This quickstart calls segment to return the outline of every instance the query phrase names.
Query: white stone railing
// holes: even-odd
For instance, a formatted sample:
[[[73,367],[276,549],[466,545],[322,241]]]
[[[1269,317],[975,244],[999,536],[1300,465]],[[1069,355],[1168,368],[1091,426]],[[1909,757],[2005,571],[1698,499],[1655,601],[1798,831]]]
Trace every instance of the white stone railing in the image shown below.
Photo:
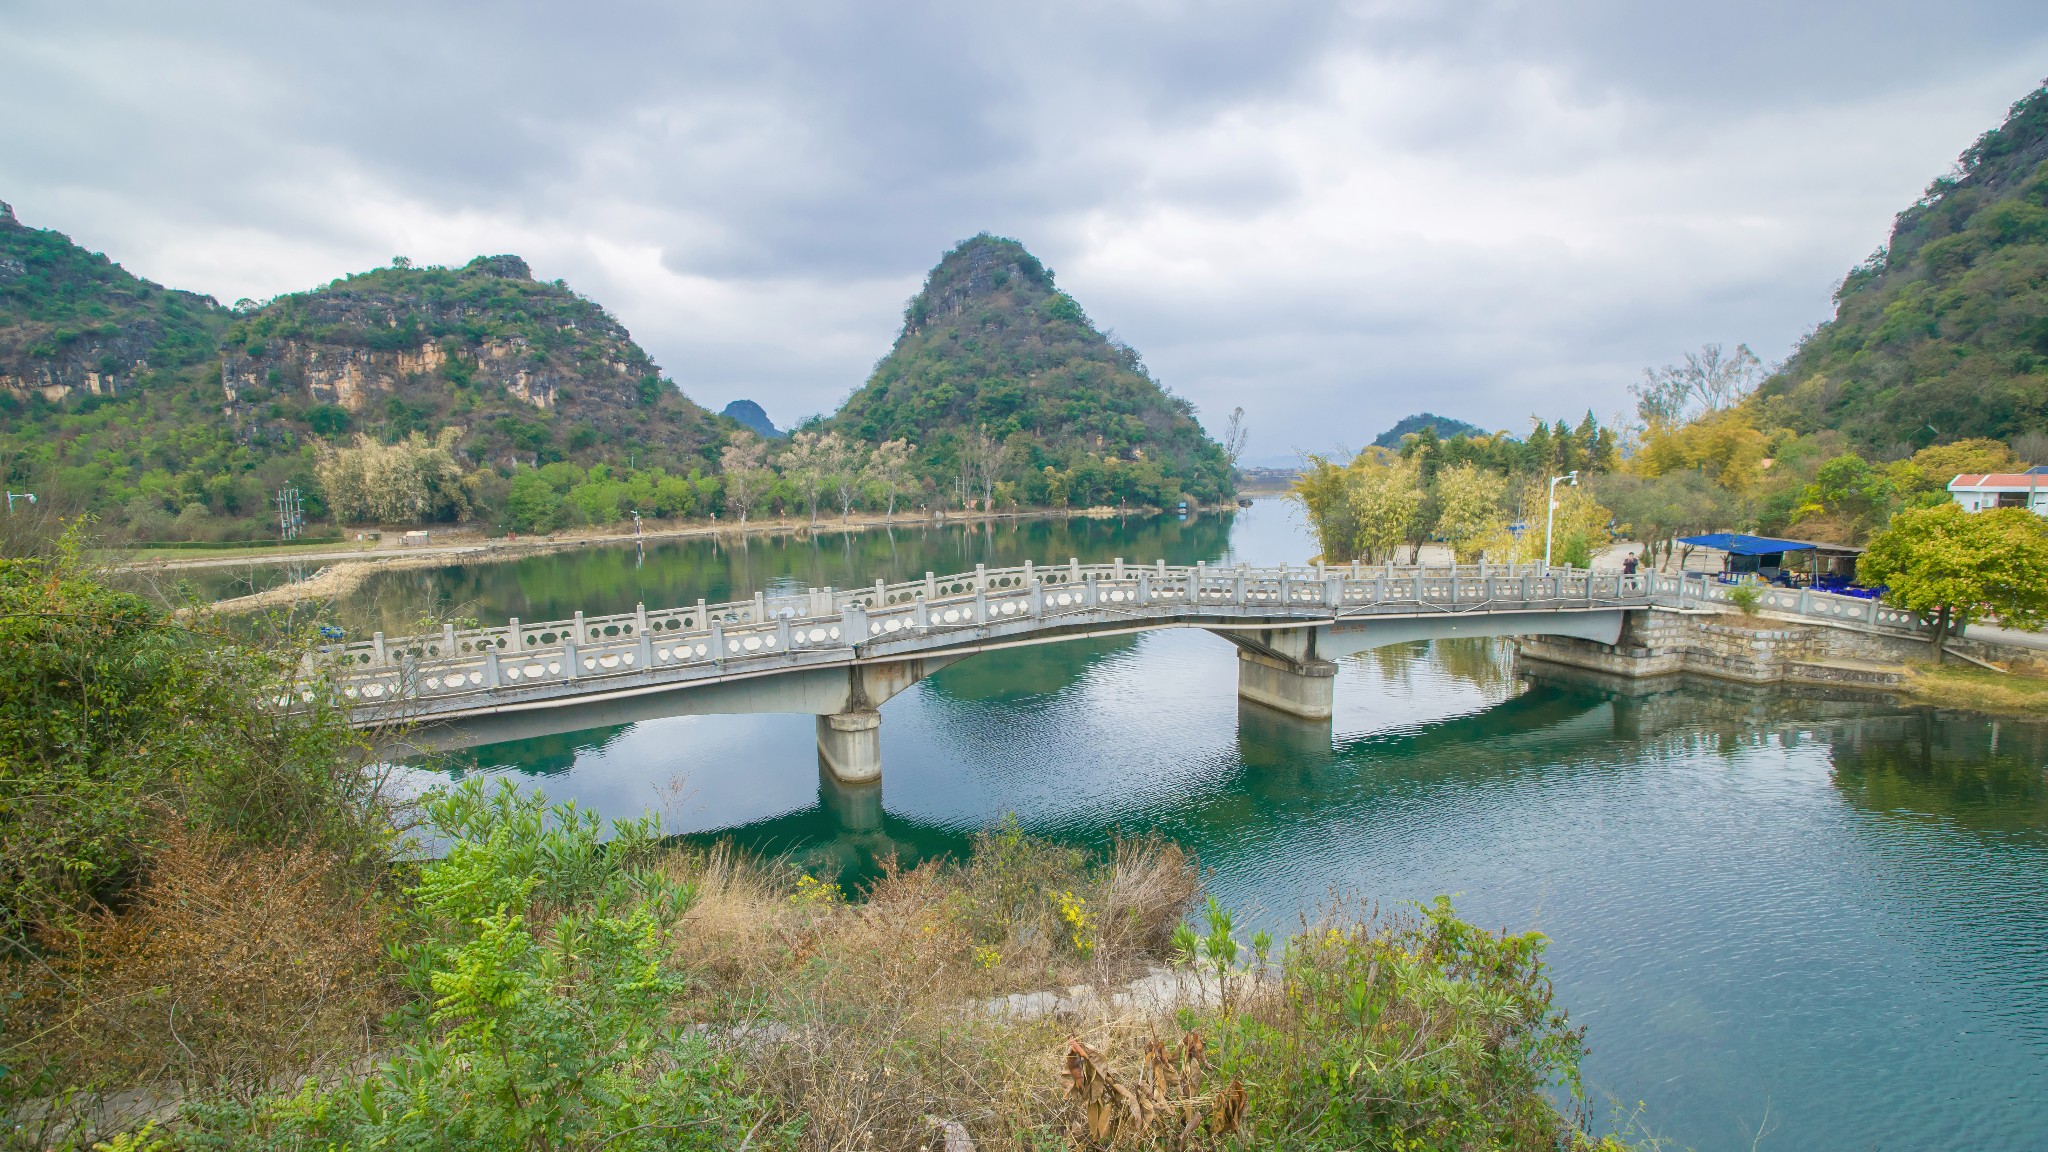
[[[1244,618],[1302,617],[1321,620],[1359,614],[1646,605],[1645,578],[1564,568],[1364,565],[1268,568],[1078,563],[1071,560],[1064,566],[997,568],[853,589],[816,589],[794,594],[758,593],[748,600],[605,615],[464,630],[447,625],[438,633],[330,646],[319,654],[333,665],[345,696],[362,704],[699,666],[708,671],[788,660],[803,653],[915,638],[944,643],[951,634],[1032,620],[1055,629],[1084,616]]]
[[[1925,635],[1930,624],[1918,614],[1886,605],[1877,600],[1802,589],[1786,589],[1758,583],[1759,595],[1756,608],[1809,618],[1817,622],[1858,626],[1875,631],[1906,636]],[[1731,593],[1736,586],[1723,584],[1706,574],[1666,575],[1656,573],[1653,591],[1658,602],[1669,606],[1735,608]]]
[[[793,594],[758,593],[749,600],[594,616],[464,630],[445,625],[440,633],[331,646],[321,650],[346,698],[358,706],[493,692],[509,689],[666,671],[680,680],[850,657],[856,644],[908,656],[972,641],[976,632],[1016,633],[1102,623],[1188,620],[1215,625],[1331,622],[1371,616],[1663,606],[1731,606],[1728,587],[1707,579],[1527,566],[1364,565],[1262,568],[1078,563],[1061,566],[994,568],[855,589],[815,589]],[[1907,634],[1925,628],[1914,615],[1859,598],[1769,589],[1760,606],[1826,621]]]

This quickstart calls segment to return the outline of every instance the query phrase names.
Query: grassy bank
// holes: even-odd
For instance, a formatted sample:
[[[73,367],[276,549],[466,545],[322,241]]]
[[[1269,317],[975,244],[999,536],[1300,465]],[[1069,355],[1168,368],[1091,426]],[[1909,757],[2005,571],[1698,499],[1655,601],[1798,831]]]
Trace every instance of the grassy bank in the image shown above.
[[[110,589],[65,549],[0,564],[0,692],[6,791],[0,798],[0,913],[9,997],[0,1000],[0,1098],[12,1147],[122,1148],[889,1149],[1218,1148],[1553,1149],[1594,1146],[1554,1099],[1575,1100],[1583,1041],[1552,997],[1540,936],[1491,934],[1460,921],[1446,901],[1390,917],[1343,905],[1304,921],[1283,940],[1247,932],[1203,893],[1197,864],[1168,842],[1143,838],[1090,854],[995,827],[963,858],[885,872],[862,893],[727,849],[679,849],[650,820],[602,825],[592,814],[473,780],[405,809],[383,795],[374,759],[334,712],[281,713],[263,704],[295,662],[290,638],[256,649]],[[417,821],[445,854],[425,863],[403,846]]]
[[[1904,696],[1916,703],[2031,719],[2048,719],[2048,676],[2036,665],[2003,673],[1953,660],[1940,665],[1923,663],[1912,665]]]

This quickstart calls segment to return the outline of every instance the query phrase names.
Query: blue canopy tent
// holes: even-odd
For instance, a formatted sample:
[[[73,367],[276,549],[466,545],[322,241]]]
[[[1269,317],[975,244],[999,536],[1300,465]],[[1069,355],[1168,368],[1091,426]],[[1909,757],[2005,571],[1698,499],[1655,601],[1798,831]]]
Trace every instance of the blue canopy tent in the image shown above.
[[[1724,572],[1730,574],[1754,573],[1763,578],[1785,582],[1789,577],[1788,555],[1806,553],[1798,558],[1811,568],[1810,579],[1816,584],[1845,583],[1853,568],[1845,572],[1834,572],[1838,561],[1855,557],[1863,550],[1857,548],[1804,541],[1751,536],[1737,533],[1713,533],[1677,539],[1680,544],[1725,552]],[[1823,573],[1822,566],[1824,559],[1830,568],[1830,573]]]
[[[1715,549],[1734,555],[1760,557],[1771,555],[1781,555],[1786,552],[1813,550],[1815,545],[1807,542],[1750,536],[1736,533],[1715,533],[1698,536],[1677,538],[1679,543]]]

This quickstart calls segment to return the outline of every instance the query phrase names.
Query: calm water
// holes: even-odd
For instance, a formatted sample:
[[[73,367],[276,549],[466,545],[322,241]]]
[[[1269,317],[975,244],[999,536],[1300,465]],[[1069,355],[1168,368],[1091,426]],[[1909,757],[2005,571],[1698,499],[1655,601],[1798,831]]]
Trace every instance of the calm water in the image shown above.
[[[622,816],[656,808],[674,828],[796,854],[858,880],[879,856],[949,852],[1005,812],[1042,834],[1094,845],[1121,831],[1158,830],[1193,848],[1214,875],[1213,889],[1257,923],[1285,927],[1334,892],[1393,902],[1448,892],[1480,923],[1547,932],[1561,998],[1589,1032],[1591,1089],[1644,1112],[1652,1129],[1699,1150],[2044,1149],[2048,1136],[2048,729],[1822,695],[1748,692],[1704,682],[1616,685],[1517,669],[1505,645],[1482,641],[1380,650],[1344,663],[1333,730],[1297,723],[1236,702],[1234,650],[1202,632],[1171,632],[983,655],[943,671],[884,707],[884,784],[852,793],[820,780],[809,716],[677,718],[481,747],[463,755],[463,770],[516,773],[549,792]],[[1310,548],[1282,505],[1264,504],[1234,518],[934,529],[716,547],[699,543],[532,558],[515,564],[386,575],[344,610],[351,624],[398,630],[427,613],[530,619],[747,595],[756,588],[853,583],[1031,559],[1301,560]]]

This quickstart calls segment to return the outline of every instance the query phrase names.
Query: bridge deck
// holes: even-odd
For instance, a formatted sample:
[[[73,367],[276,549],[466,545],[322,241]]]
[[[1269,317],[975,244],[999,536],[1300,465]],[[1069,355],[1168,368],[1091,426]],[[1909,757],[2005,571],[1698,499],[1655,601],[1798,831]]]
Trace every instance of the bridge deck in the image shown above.
[[[756,594],[751,600],[532,623],[386,639],[330,647],[320,652],[361,724],[396,719],[445,719],[561,705],[601,696],[673,690],[819,668],[964,655],[985,649],[1168,627],[1198,627],[1225,631],[1364,626],[1371,621],[1514,613],[1567,614],[1726,600],[1726,590],[1705,581],[1519,566],[1267,568],[1070,563],[1063,566],[999,568],[850,590],[816,589],[792,595]],[[1765,606],[1887,630],[1915,631],[1920,623],[1908,614],[1850,597],[1768,592]]]

